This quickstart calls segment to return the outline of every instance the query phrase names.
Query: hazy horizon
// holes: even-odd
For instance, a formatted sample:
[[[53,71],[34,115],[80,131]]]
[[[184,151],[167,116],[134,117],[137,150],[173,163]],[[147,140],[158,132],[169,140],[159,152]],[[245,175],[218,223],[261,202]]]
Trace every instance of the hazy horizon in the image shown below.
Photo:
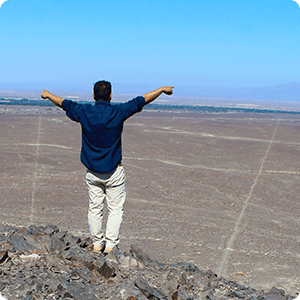
[[[287,101],[300,102],[300,83],[298,82],[291,83],[273,86],[257,87],[233,87],[182,85],[175,86],[173,95],[171,98],[162,96],[161,98],[166,98],[170,102],[176,102],[176,98],[185,99],[183,98],[188,98],[191,103],[191,98],[199,99],[203,98],[210,99],[229,100],[227,99],[268,101],[272,100],[277,101]],[[39,98],[40,94],[43,89],[46,89],[59,94],[62,93],[64,97],[68,94],[80,96],[80,99],[92,99],[93,84],[88,89],[80,86],[72,86],[68,85],[64,86],[49,84],[30,85],[30,87],[22,85],[8,85],[5,90],[0,82],[0,98],[20,93],[30,98],[31,97]],[[160,86],[157,84],[127,84],[113,83],[113,94],[118,96],[125,95],[141,95],[151,90],[155,89]]]

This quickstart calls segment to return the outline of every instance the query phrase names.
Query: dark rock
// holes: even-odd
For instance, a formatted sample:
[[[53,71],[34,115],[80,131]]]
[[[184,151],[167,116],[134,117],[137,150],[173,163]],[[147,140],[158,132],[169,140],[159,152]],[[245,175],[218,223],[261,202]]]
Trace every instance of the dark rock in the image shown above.
[[[209,270],[204,274],[210,279],[215,279],[219,276],[211,270]],[[192,267],[193,266],[190,266],[190,270]],[[196,265],[195,267],[197,268]],[[196,272],[196,269],[195,270]]]
[[[56,292],[60,292],[64,291],[64,288],[62,284],[58,284],[55,289],[54,291]]]
[[[140,249],[133,245],[130,246],[130,251],[144,266],[148,266],[152,264],[152,261],[148,255],[146,254]]]
[[[69,293],[69,291],[65,291],[67,292],[64,292],[63,298],[65,299],[68,298],[74,298],[72,294]]]
[[[57,226],[53,225],[48,225],[44,228],[43,232],[48,235],[51,236],[54,234],[59,232],[59,230]]]
[[[147,299],[154,299],[152,300],[161,299],[167,299],[166,295],[164,295],[162,291],[160,293],[157,289],[150,287],[150,286],[147,281],[143,278],[139,277],[134,282],[135,286],[142,292]]]
[[[87,249],[92,250],[93,246],[92,240],[89,236],[89,238],[85,238],[85,239],[81,241],[79,246],[84,249],[86,248]]]
[[[76,268],[72,270],[70,275],[69,278],[76,282],[80,280],[87,283],[90,283],[95,281],[95,276],[94,272],[89,270],[89,269]],[[101,276],[98,274],[100,274],[98,271],[97,277]]]
[[[81,243],[81,238],[71,235],[73,234],[66,233],[64,236],[63,240],[66,246],[75,247],[79,244]]]
[[[183,285],[188,283],[188,281],[186,273],[182,273],[180,277],[179,282],[180,284],[184,284]]]
[[[269,290],[268,294],[279,294],[283,296],[285,295],[285,294],[284,290],[276,288],[277,287],[272,287],[270,291]]]
[[[154,287],[151,288],[155,291],[155,294],[160,296],[159,300],[160,299],[169,299],[171,298],[167,296],[162,289]]]
[[[64,242],[59,239],[59,238],[55,236],[51,236],[51,241],[50,248],[50,252],[58,252],[64,249],[65,249],[66,246]]]
[[[131,245],[130,248],[130,252],[134,258],[142,264],[142,265],[151,269],[155,269],[159,270],[163,268],[164,265],[158,262],[154,261],[145,253],[140,249],[137,247],[133,245]]]
[[[176,265],[181,268],[181,270],[186,272],[189,273],[199,273],[200,271],[196,265],[189,263],[183,263],[181,262]],[[210,272],[212,271],[208,271],[209,274],[208,277],[212,276]]]
[[[44,235],[38,234],[34,235],[36,236],[27,236],[25,237],[28,243],[29,241],[31,245],[35,245],[39,247],[40,253],[47,253],[51,252],[51,237],[48,235],[42,234]]]
[[[68,233],[67,231],[60,231],[56,233],[55,232],[55,236],[60,239],[60,240],[64,242],[64,240]]]
[[[0,234],[0,243],[4,241],[6,240],[6,235],[4,234]],[[2,244],[0,244],[0,245],[1,245]]]
[[[214,299],[212,290],[210,289],[207,290],[202,292],[201,295],[201,299],[206,300],[212,300]]]
[[[68,250],[61,253],[62,257],[70,261],[76,262],[80,262],[86,266],[88,268],[92,266],[95,259],[90,255],[83,250],[78,247],[79,248],[71,248]]]
[[[40,250],[38,246],[36,245],[32,245],[26,241],[26,240],[23,236],[17,235],[18,236],[10,235],[7,240],[13,247],[15,252],[26,253],[33,253],[31,252],[36,251]]]
[[[112,267],[108,265],[106,261],[100,261],[98,260],[95,265],[94,265],[98,273],[102,275],[103,277],[107,279],[113,277],[115,274],[115,269]]]
[[[245,298],[245,296],[241,294],[236,291],[227,291],[229,292],[225,293],[225,295],[231,298],[241,298],[239,299]]]
[[[11,283],[9,278],[7,277],[5,273],[2,273],[2,275],[0,279],[0,283],[9,285]]]
[[[30,235],[36,235],[41,233],[43,229],[45,230],[46,228],[47,227],[43,228],[42,226],[31,225],[27,227],[24,232],[25,232]]]
[[[255,294],[256,292],[256,290],[250,287],[249,287],[245,290],[245,294],[248,295]]]
[[[82,298],[80,299],[91,300],[98,300],[100,299],[93,294],[94,293],[81,293]]]
[[[180,285],[177,290],[172,296],[172,300],[190,300],[192,299],[189,295],[187,291],[186,291],[184,287],[180,287]],[[212,298],[208,298],[206,299],[210,299]]]
[[[3,229],[3,232],[8,232],[12,230],[13,228],[13,227],[9,225],[5,225]]]
[[[135,246],[131,246],[129,255],[117,249],[105,257],[100,256],[92,251],[92,242],[90,238],[81,239],[65,231],[60,231],[56,226],[50,225],[45,227],[32,225],[27,228],[15,228],[7,225],[0,234],[0,293],[9,300],[14,299],[70,299],[74,300],[121,299],[141,300],[150,299],[185,300],[195,299],[208,300],[230,299],[265,300],[287,300],[293,297],[285,295],[284,291],[274,287],[268,293],[259,292],[254,289],[220,277],[211,270],[205,271],[199,269],[196,265],[188,263],[168,264],[163,264],[151,259],[145,252]]]
[[[174,295],[178,288],[178,282],[174,279],[170,279],[172,280],[167,280],[167,281],[164,287],[164,293],[168,295]]]
[[[263,299],[266,300],[287,300],[288,298],[285,294],[284,290],[276,288],[277,287],[272,287],[270,291],[265,295],[264,295]]]
[[[1,252],[0,250],[0,263],[1,265],[4,261],[5,263],[5,261],[8,257],[8,255],[7,251],[2,250]]]
[[[130,254],[124,253],[123,253],[116,248],[114,248],[114,250],[107,255],[105,259],[118,264],[123,267],[134,268],[143,268],[143,264],[131,253]]]
[[[126,289],[124,297],[125,300],[146,300],[148,299],[134,283],[133,281]]]

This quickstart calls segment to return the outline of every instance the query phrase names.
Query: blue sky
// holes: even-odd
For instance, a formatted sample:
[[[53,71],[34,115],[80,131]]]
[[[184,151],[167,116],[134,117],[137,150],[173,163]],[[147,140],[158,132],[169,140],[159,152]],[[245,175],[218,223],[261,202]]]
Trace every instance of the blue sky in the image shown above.
[[[89,90],[97,80],[105,79],[119,85],[181,85],[255,87],[283,84],[291,82],[300,82],[300,9],[296,2],[289,0],[208,0],[204,1],[200,0],[123,0],[82,0],[7,0],[0,9],[0,88],[51,88]]]

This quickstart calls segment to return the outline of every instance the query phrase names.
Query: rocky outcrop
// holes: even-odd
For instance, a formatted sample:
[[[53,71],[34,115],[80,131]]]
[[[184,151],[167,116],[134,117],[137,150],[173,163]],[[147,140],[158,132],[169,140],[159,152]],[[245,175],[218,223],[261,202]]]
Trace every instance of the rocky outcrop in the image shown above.
[[[105,257],[92,251],[92,244],[90,238],[82,239],[65,231],[61,231],[55,226],[50,225],[45,227],[39,226],[30,226],[26,228],[14,228],[7,225],[0,234],[0,293],[9,300],[14,299],[34,300],[39,299],[76,299],[80,300],[115,299],[137,300],[156,299],[178,300],[199,299],[211,300],[220,299],[286,300],[290,298],[285,292],[274,287],[268,292],[259,291],[222,278],[213,272],[200,270],[197,266],[188,263],[168,264],[163,264],[153,260],[140,249],[134,246],[130,247],[130,253],[125,253],[116,249]]]

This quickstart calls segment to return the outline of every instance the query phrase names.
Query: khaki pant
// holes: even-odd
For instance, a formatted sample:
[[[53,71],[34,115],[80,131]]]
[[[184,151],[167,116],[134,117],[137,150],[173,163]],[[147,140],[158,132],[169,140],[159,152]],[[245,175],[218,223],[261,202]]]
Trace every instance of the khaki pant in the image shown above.
[[[108,249],[118,245],[119,241],[119,233],[123,218],[123,206],[125,202],[126,195],[125,182],[125,173],[123,168],[120,164],[114,172],[106,174],[97,173],[87,170],[86,177],[86,182],[88,187],[89,199],[88,221],[94,247],[101,247],[105,245]],[[108,217],[105,235],[102,229],[103,212],[104,204],[104,200],[106,200],[108,209]]]

